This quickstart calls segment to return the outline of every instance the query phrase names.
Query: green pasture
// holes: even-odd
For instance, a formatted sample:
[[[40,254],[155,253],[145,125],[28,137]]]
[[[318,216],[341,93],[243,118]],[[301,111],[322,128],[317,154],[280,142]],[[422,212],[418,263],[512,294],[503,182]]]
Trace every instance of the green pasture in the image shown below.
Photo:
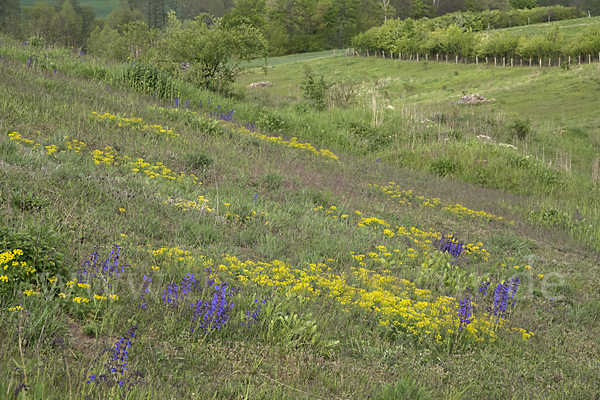
[[[502,29],[496,31],[501,31],[520,36],[524,36],[528,38],[544,33],[548,29],[554,26],[559,26],[564,34],[567,38],[574,38],[583,30],[591,26],[598,26],[600,23],[600,17],[593,17],[589,18],[583,18],[570,20],[558,21],[547,23],[522,26]]]
[[[528,116],[544,123],[558,124],[573,121],[595,127],[598,122],[597,104],[600,100],[598,74],[600,66],[597,62],[589,65],[575,66],[567,71],[557,67],[539,69],[539,64],[530,68],[526,59],[523,67],[515,59],[513,68],[499,66],[493,67],[493,60],[481,61],[479,66],[459,60],[459,64],[455,64],[455,60],[441,61],[402,61],[369,57],[332,57],[314,60],[307,64],[317,76],[323,76],[328,83],[352,82],[360,86],[360,93],[374,92],[383,96],[386,104],[400,108],[410,105],[423,105],[445,108],[466,94],[480,94],[495,101],[481,108],[501,110],[510,115]],[[250,71],[237,81],[241,87],[254,82],[267,80],[275,84],[269,88],[249,89],[251,93],[266,93],[293,101],[301,100],[301,87],[304,75],[302,63],[273,61],[273,66],[268,68],[266,76],[261,70]],[[360,101],[367,107],[371,100],[365,95]]]

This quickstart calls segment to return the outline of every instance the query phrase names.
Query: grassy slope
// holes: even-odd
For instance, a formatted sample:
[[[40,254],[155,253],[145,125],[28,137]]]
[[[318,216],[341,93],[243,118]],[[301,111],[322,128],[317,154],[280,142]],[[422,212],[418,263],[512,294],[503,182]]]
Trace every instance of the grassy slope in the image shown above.
[[[120,300],[105,313],[79,315],[52,308],[56,301],[46,302],[35,296],[4,299],[0,375],[4,394],[25,381],[47,398],[83,397],[93,386],[84,384],[101,346],[113,343],[134,323],[138,326],[137,340],[131,350],[130,369],[144,372],[144,382],[131,394],[131,398],[381,398],[383,383],[393,383],[408,375],[421,383],[404,383],[411,388],[423,387],[436,398],[592,398],[598,394],[599,350],[597,255],[561,229],[548,230],[508,211],[536,199],[536,195],[518,195],[437,177],[333,149],[340,157],[340,163],[299,149],[269,144],[232,131],[216,137],[149,107],[170,105],[92,80],[26,68],[7,59],[0,73],[0,112],[3,138],[0,144],[1,226],[47,238],[67,255],[67,266],[74,272],[96,247],[104,260],[112,243],[122,243],[122,262],[132,263],[127,276],[137,290],[119,289]],[[233,322],[204,341],[187,337],[187,324],[177,325],[174,314],[161,306],[162,287],[190,271],[202,272],[202,257],[213,258],[215,268],[223,252],[256,261],[286,260],[302,269],[306,263],[326,263],[334,274],[346,276],[349,284],[362,285],[352,275],[352,267],[359,267],[349,253],[368,254],[381,245],[405,251],[415,243],[360,228],[355,210],[389,221],[393,225],[456,233],[466,243],[482,242],[490,254],[489,261],[469,259],[448,273],[452,276],[465,272],[494,279],[494,285],[515,273],[514,265],[530,264],[509,327],[521,327],[536,333],[527,343],[501,330],[497,343],[449,348],[399,335],[394,341],[379,334],[376,318],[368,312],[347,312],[327,295],[302,304],[254,284],[244,288],[236,302],[249,308],[253,297],[268,296],[284,316],[296,314],[315,322],[323,339],[312,344],[280,331],[266,331],[278,314],[266,314],[253,329],[239,329]],[[490,78],[491,70],[466,67],[402,64],[400,70],[382,62],[379,71],[365,65],[372,60],[337,59],[311,62],[316,71],[339,70],[347,63],[383,80],[389,68],[410,74],[416,92],[389,93],[396,108],[404,94],[413,107],[441,108],[461,90],[480,84],[502,93],[502,84]],[[121,166],[95,165],[88,151],[112,146],[119,154],[169,165],[173,170],[197,174],[203,182],[202,186],[149,178]],[[437,197],[515,220],[515,225],[453,214],[438,208],[401,205],[370,185],[390,182],[428,197]],[[379,273],[415,281],[439,295],[462,295],[461,285],[447,287],[426,276],[420,265],[386,266],[367,257],[367,267]],[[172,140],[90,120],[93,111],[143,118],[146,123],[160,124],[181,134],[180,139]],[[208,199],[212,212],[185,211],[164,203],[164,196],[194,199],[201,195]],[[45,146],[55,145],[66,152],[47,155],[47,150],[17,145],[5,135],[14,131]],[[143,275],[151,273],[153,265],[158,265],[146,311],[137,308]],[[138,249],[149,244],[152,249],[180,247],[188,252],[182,260],[167,260]],[[551,76],[542,72],[506,71],[515,83]],[[18,199],[28,194],[44,203],[42,209],[20,209]],[[349,215],[347,224],[314,209],[320,205]],[[86,142],[88,150],[76,155],[65,147],[72,138]],[[25,320],[28,328],[21,336],[9,327]],[[556,277],[565,279],[561,286],[541,292],[544,284],[556,282]],[[6,311],[20,301],[31,314]],[[91,398],[114,397],[116,392],[97,390]],[[585,70],[569,72],[576,83],[586,76]],[[553,307],[544,295],[566,296]],[[442,83],[456,90],[426,93]],[[419,260],[426,261],[425,251],[436,254],[434,249],[419,250]],[[592,111],[582,110],[589,123],[595,123]],[[198,165],[199,153],[213,160]],[[66,337],[66,349],[52,339]],[[44,323],[44,313],[52,312],[51,324]],[[286,71],[294,83],[296,70],[291,67]],[[330,349],[322,346],[329,341],[340,341]],[[502,106],[519,108],[507,98]],[[556,276],[545,282],[536,275]],[[243,216],[240,222],[227,212]]]
[[[567,38],[574,38],[583,30],[591,26],[600,24],[600,17],[593,17],[591,18],[583,18],[571,20],[559,21],[541,24],[537,24],[503,29],[501,31],[516,35],[530,37],[540,34],[542,34],[551,26],[559,25]]]

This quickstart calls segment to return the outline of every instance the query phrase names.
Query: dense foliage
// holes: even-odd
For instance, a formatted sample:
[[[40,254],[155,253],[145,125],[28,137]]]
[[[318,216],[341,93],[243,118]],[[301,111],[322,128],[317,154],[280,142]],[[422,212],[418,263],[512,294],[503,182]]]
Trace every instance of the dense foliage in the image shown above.
[[[442,17],[437,20],[390,20],[381,27],[373,28],[353,38],[353,45],[360,51],[383,51],[387,53],[401,54],[404,58],[429,55],[431,58],[438,54],[470,58],[479,57],[518,57],[535,60],[552,58],[556,61],[559,56],[597,56],[600,52],[600,27],[592,24],[573,38],[567,38],[558,25],[551,26],[544,32],[528,38],[523,35],[491,31],[484,28],[486,24],[491,25],[492,18],[481,18],[487,15],[497,17],[496,22],[502,14],[495,12],[488,13],[468,14],[466,19],[459,18],[462,14]],[[563,15],[567,19],[577,17],[578,11],[557,6],[552,9],[525,10],[519,13],[516,21],[522,20],[527,13],[541,11],[546,14],[554,10],[565,11]]]

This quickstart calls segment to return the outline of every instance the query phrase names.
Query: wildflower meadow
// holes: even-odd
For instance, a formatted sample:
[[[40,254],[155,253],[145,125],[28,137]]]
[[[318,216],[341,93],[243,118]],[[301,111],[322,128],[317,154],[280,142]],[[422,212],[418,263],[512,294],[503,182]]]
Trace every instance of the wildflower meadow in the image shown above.
[[[530,126],[540,137],[513,138],[501,104],[442,110],[443,98],[406,98],[408,82],[397,94],[406,105],[387,104],[392,86],[370,75],[354,105],[316,108],[292,90],[282,95],[276,85],[225,96],[158,74],[169,88],[169,97],[137,88],[115,77],[146,67],[114,65],[50,49],[40,49],[36,59],[52,60],[52,68],[28,62],[30,47],[0,38],[0,399],[532,399],[591,399],[600,395],[600,367],[597,214],[598,165],[589,171],[600,143],[596,117],[582,135],[549,136],[562,122],[539,119]],[[491,79],[471,65],[438,67],[435,75],[473,74],[464,87]],[[302,60],[316,68],[340,68],[341,60]],[[478,137],[494,119],[498,131],[493,144]],[[416,79],[424,67],[399,65]],[[566,153],[572,154],[572,167],[565,169]],[[355,58],[357,66],[377,60]],[[558,166],[545,162],[550,151]],[[495,145],[511,141],[513,148]]]

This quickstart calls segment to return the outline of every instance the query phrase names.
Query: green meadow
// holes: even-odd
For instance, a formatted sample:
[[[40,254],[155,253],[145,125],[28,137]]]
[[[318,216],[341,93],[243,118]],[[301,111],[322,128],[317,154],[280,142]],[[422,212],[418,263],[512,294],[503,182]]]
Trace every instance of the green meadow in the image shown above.
[[[600,166],[599,63],[571,65],[569,69],[481,65],[350,57],[327,57],[327,52],[269,60],[266,72],[254,67],[238,78],[230,96],[224,97],[163,76],[154,84],[134,66],[111,64],[56,49],[35,49],[1,38],[0,51],[0,399],[34,399],[585,399],[598,397],[600,314],[598,255],[600,247]],[[462,97],[475,94],[490,100],[470,105],[456,104]],[[269,80],[274,86],[247,88],[252,83]]]

